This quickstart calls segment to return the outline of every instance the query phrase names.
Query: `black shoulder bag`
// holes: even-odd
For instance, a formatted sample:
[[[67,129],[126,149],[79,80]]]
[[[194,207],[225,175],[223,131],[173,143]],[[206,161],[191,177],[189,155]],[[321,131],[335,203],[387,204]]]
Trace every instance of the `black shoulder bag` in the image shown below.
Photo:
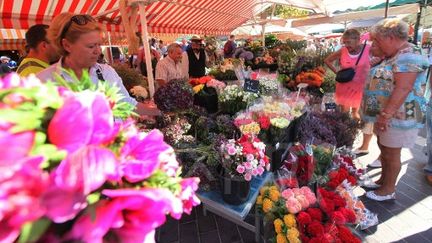
[[[335,80],[340,83],[346,83],[352,81],[355,75],[355,68],[356,68],[358,63],[360,60],[366,46],[366,40],[363,46],[363,47],[354,67],[353,69],[353,67],[340,70],[337,72]]]

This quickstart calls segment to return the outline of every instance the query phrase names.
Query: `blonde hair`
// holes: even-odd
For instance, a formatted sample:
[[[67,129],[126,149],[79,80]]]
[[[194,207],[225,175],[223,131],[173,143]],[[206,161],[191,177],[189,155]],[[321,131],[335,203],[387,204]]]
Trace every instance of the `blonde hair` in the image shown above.
[[[81,25],[77,24],[72,21],[66,33],[63,33],[66,26],[71,20],[74,14],[65,12],[55,17],[50,25],[47,35],[48,39],[53,45],[57,52],[62,56],[68,55],[68,52],[64,48],[62,44],[62,38],[66,39],[70,42],[73,43],[82,35],[93,31],[97,31],[101,32],[101,29],[96,21],[92,21],[85,23],[87,24]]]
[[[359,40],[360,38],[360,32],[358,30],[354,29],[349,29],[347,30],[343,33],[342,38],[346,39],[350,39]]]
[[[399,39],[403,40],[407,40],[408,39],[408,35],[409,29],[408,24],[403,21],[399,19],[383,19],[372,27],[371,31],[372,35],[385,37],[392,36]]]

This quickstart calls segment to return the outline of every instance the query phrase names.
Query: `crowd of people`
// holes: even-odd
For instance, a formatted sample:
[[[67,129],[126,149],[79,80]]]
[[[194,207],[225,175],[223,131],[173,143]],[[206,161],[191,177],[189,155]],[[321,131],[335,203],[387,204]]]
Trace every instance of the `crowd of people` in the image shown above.
[[[408,42],[408,24],[396,19],[385,19],[371,28],[369,40],[362,40],[360,32],[354,29],[345,30],[339,43],[338,39],[307,41],[306,51],[314,52],[319,48],[327,48],[335,51],[324,60],[329,69],[336,74],[341,70],[351,68],[355,70],[354,76],[350,82],[336,84],[335,101],[345,112],[351,112],[353,118],[367,122],[363,131],[363,142],[356,152],[360,154],[367,153],[372,136],[376,134],[381,155],[371,166],[382,167],[381,177],[376,181],[365,186],[375,189],[365,195],[374,200],[383,201],[395,198],[396,180],[401,169],[401,149],[413,147],[423,120],[427,120],[428,135],[432,132],[431,117],[432,101],[424,96],[423,88],[430,65],[426,57],[417,46]],[[125,101],[133,105],[137,104],[125,88],[120,77],[111,66],[103,62],[101,47],[101,29],[96,21],[89,15],[76,15],[69,13],[63,13],[54,18],[50,26],[39,24],[31,27],[26,34],[27,54],[16,70],[19,75],[24,76],[35,74],[42,80],[55,80],[58,75],[69,82],[74,82],[74,75],[79,79],[83,76],[83,70],[87,70],[93,82],[105,81],[120,88]],[[250,56],[247,41],[244,46],[238,47],[233,34],[220,50],[215,52],[208,52],[202,38],[194,35],[189,42],[184,39],[181,43],[165,44],[162,40],[150,39],[150,48],[151,60],[157,88],[174,79],[200,78],[206,74],[206,67],[211,66],[210,60],[233,57],[241,57],[247,60]],[[130,67],[147,76],[145,52],[141,41],[141,47],[136,55],[129,59]],[[432,184],[432,138],[428,136],[429,161],[425,169],[427,181]],[[0,75],[10,72],[9,58],[1,56]],[[428,106],[428,112],[426,116],[423,107]],[[75,75],[70,74],[71,69]]]

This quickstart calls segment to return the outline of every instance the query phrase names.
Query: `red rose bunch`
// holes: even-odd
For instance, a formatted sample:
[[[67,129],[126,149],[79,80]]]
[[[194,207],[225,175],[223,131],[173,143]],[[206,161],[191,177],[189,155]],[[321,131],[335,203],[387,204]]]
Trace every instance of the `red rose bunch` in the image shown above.
[[[329,174],[330,181],[327,183],[327,187],[333,190],[334,190],[345,180],[347,180],[353,186],[357,184],[357,179],[349,173],[349,172],[345,167],[341,167],[337,170],[331,171]]]
[[[298,144],[291,147],[289,151],[290,151],[289,158],[296,158],[295,162],[291,160],[285,162],[285,167],[296,173],[297,179],[299,183],[299,186],[303,186],[308,184],[314,172],[315,164],[314,157],[306,151],[306,147],[302,144]]]
[[[347,205],[345,199],[338,194],[334,192],[325,190],[324,188],[318,188],[319,196],[319,204],[321,209],[327,214],[333,224],[342,225],[348,223],[356,223],[356,216],[355,212],[351,209],[346,207]]]
[[[338,153],[336,153],[335,158],[334,156],[333,162],[338,165],[342,168],[346,168],[350,173],[358,178],[359,177],[364,174],[365,171],[362,169],[357,168],[355,164],[354,163],[353,155],[349,154],[351,153],[346,153],[340,152]]]
[[[300,238],[302,242],[307,243],[321,243],[326,242],[330,243],[335,242],[358,243],[362,241],[355,236],[354,236],[350,230],[350,229],[343,225],[339,225],[332,222],[333,218],[329,217],[327,222],[323,221],[324,219],[324,212],[319,208],[308,208],[307,210],[299,213],[296,218],[298,225],[300,234]],[[340,220],[344,220],[341,212],[337,211],[336,215]]]

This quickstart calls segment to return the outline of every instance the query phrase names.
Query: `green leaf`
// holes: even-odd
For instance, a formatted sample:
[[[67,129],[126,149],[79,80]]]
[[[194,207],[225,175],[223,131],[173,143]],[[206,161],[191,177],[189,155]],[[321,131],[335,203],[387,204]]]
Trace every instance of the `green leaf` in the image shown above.
[[[89,205],[93,204],[99,201],[100,197],[101,197],[101,193],[99,192],[95,192],[93,193],[88,195],[87,198],[86,198]]]
[[[50,225],[51,221],[45,218],[42,218],[34,222],[25,223],[21,229],[21,232],[20,237],[18,242],[21,243],[26,243],[35,242],[43,235]]]

